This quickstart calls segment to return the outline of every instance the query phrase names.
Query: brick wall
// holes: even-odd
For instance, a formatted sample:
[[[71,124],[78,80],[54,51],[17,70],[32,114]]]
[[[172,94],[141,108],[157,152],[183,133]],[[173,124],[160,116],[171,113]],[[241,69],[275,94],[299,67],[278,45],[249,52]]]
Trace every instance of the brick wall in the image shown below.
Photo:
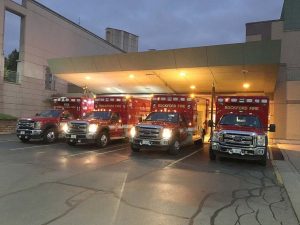
[[[0,134],[8,134],[15,133],[16,125],[17,121],[13,120],[14,121],[8,121],[0,120]]]

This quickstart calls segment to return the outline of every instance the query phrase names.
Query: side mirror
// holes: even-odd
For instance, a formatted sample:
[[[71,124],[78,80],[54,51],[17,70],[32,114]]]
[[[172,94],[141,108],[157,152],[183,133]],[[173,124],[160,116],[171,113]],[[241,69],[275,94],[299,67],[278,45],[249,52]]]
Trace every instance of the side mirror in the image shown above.
[[[214,124],[212,120],[209,120],[208,123],[208,127],[214,127]]]
[[[276,130],[276,125],[274,124],[270,124],[269,129],[268,128],[269,132],[275,132]]]

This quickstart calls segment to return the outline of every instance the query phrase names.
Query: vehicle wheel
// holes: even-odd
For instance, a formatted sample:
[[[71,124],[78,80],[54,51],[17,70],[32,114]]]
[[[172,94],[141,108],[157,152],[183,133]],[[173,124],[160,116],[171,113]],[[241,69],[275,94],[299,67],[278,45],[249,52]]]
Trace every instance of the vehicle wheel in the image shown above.
[[[58,136],[56,131],[52,128],[49,129],[48,129],[44,132],[43,139],[44,143],[52,143],[56,141],[57,140],[57,136]]]
[[[266,149],[264,156],[265,157],[261,160],[259,162],[260,165],[265,166],[267,165],[267,151]]]
[[[198,139],[200,140],[196,140],[194,143],[194,145],[199,146],[203,145],[203,139]]]
[[[180,143],[177,137],[172,144],[169,149],[169,154],[173,155],[177,155],[180,151]]]
[[[131,150],[134,152],[139,152],[140,150],[140,148],[138,148],[133,145],[131,145]]]
[[[107,133],[108,132],[101,132],[98,136],[97,140],[96,141],[97,146],[102,148],[106,146],[107,146],[107,145],[109,141],[109,137]]]
[[[216,155],[211,148],[209,151],[209,157],[211,161],[215,161],[216,159]]]
[[[67,141],[67,144],[71,146],[75,146],[77,144],[74,140],[74,142],[70,141]]]
[[[25,138],[24,137],[20,138],[21,142],[26,143],[27,143],[31,140],[29,138]]]

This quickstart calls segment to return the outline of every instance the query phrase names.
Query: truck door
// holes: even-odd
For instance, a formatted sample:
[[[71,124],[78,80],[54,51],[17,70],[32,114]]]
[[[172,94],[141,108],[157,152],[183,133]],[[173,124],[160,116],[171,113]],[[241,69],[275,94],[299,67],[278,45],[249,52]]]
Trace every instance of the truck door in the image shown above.
[[[188,125],[184,117],[180,115],[179,116],[179,123],[180,129],[179,127],[180,136],[180,140],[183,141],[187,138],[188,134]]]
[[[123,137],[125,136],[123,126],[122,128],[122,123],[121,118],[119,113],[112,113],[111,120],[110,133],[110,137],[117,138]]]

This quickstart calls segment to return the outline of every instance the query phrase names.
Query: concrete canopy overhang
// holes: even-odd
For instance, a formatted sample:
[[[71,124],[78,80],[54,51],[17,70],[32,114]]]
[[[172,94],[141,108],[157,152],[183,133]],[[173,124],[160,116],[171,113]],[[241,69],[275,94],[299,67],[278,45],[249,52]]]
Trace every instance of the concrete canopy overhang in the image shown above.
[[[90,90],[98,94],[126,94],[185,93],[196,93],[201,94],[210,93],[213,82],[218,93],[238,93],[245,92],[270,94],[274,92],[280,61],[281,41],[263,41],[261,42],[251,42],[236,44],[168,50],[95,56],[70,58],[50,59],[49,63],[52,73],[58,77],[69,82],[82,87],[85,86]],[[246,90],[243,86],[244,83],[249,83],[250,87]],[[190,88],[195,85],[195,89]]]

